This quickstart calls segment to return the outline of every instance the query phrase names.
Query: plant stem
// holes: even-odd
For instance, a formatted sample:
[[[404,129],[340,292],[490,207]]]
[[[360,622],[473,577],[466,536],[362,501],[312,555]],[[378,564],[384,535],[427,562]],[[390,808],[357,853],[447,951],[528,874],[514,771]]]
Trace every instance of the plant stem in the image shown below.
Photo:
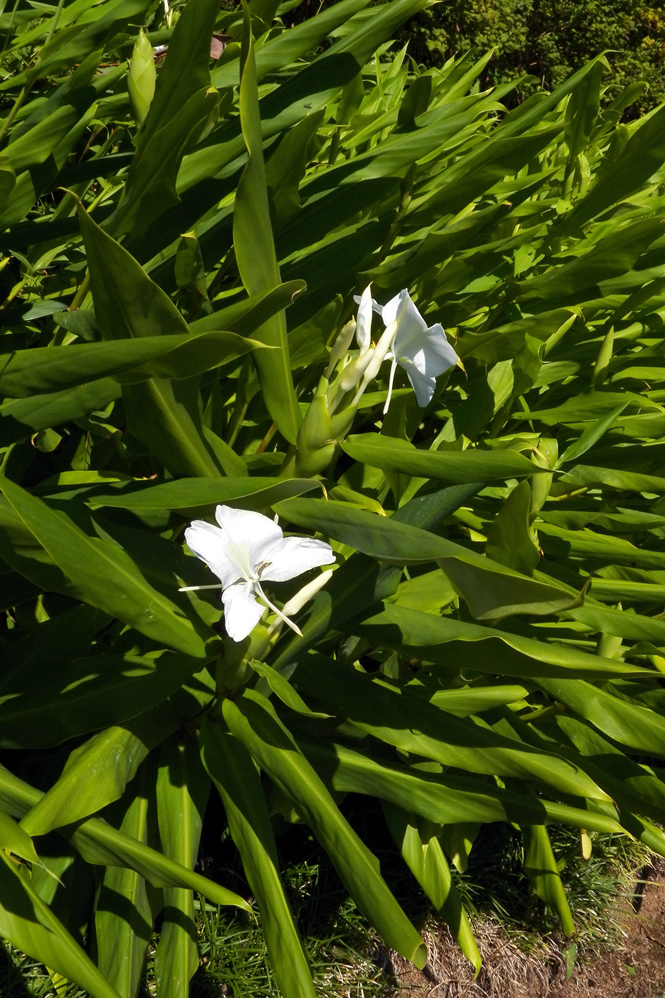
[[[22,88],[18,96],[7,117],[2,122],[0,126],[0,142],[2,142],[14,119],[18,111],[22,105],[30,89],[29,85],[26,83]]]

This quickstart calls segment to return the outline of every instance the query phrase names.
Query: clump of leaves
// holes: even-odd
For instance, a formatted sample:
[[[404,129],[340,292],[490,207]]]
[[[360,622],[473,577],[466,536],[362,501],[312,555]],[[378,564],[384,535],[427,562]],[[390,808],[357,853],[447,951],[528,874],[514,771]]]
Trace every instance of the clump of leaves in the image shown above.
[[[167,998],[182,994],[197,967],[193,891],[214,904],[251,908],[235,883],[221,883],[194,870],[205,807],[212,791],[223,804],[215,832],[230,835],[241,858],[279,987],[286,998],[314,995],[310,970],[282,879],[273,828],[277,819],[308,824],[357,905],[387,944],[422,967],[426,948],[382,876],[372,849],[338,809],[343,796],[359,792],[379,798],[407,865],[476,968],[481,958],[448,862],[463,866],[481,824],[502,821],[520,826],[526,875],[568,936],[574,927],[547,826],[627,834],[664,855],[663,714],[663,407],[662,374],[665,106],[626,126],[617,123],[635,95],[631,89],[601,109],[602,59],[508,113],[503,102],[513,85],[483,92],[475,83],[483,65],[461,60],[422,74],[389,39],[425,0],[345,1],[285,32],[276,3],[220,12],[216,0],[157,10],[140,0],[23,9],[2,16],[8,70],[0,179],[4,294],[0,364],[0,590],[5,615],[0,703],[0,935],[95,998],[135,998],[154,923],[162,926],[154,959],[157,988]],[[201,553],[222,584],[226,607],[242,592],[258,623],[231,638],[211,573],[180,541],[193,519],[209,524],[217,507],[255,513],[254,526]],[[336,566],[328,579],[268,563],[277,533],[286,547],[332,549]],[[385,326],[369,331],[366,290],[370,284]],[[209,54],[212,35],[227,46],[214,63]]]

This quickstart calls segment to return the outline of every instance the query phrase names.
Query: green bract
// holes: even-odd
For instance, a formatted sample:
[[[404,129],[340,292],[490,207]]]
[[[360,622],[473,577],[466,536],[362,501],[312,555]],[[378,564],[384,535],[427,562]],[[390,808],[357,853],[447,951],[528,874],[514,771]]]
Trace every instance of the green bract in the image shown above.
[[[136,998],[154,924],[161,926],[154,967],[161,998],[181,998],[196,967],[193,894],[258,913],[284,998],[313,996],[314,985],[280,874],[273,818],[304,821],[329,856],[351,897],[387,944],[422,967],[426,948],[382,878],[376,858],[339,809],[347,793],[377,796],[404,860],[475,966],[481,960],[448,863],[463,867],[481,823],[505,820],[521,827],[532,889],[573,929],[547,827],[552,823],[635,836],[664,856],[665,660],[665,365],[662,330],[665,313],[665,107],[621,125],[634,89],[608,104],[603,97],[603,58],[508,112],[503,102],[513,85],[483,92],[477,66],[461,58],[425,72],[389,40],[428,0],[345,0],[285,31],[278,4],[255,0],[242,10],[219,11],[217,0],[191,0],[168,8],[141,0],[82,0],[65,6],[20,2],[3,16],[4,64],[0,162],[0,390],[0,594],[4,616],[0,681],[0,935],[96,998]],[[269,523],[279,556],[307,549],[318,557],[297,563],[266,556],[253,534],[229,569],[193,545],[231,590],[239,578],[248,603],[272,561],[282,580],[268,615],[256,611],[230,639],[206,567],[184,549],[184,531],[193,519],[210,527],[217,505],[235,522]],[[220,883],[193,870],[209,794],[222,801],[211,840],[228,832],[242,860],[248,885]],[[406,306],[372,331],[367,293],[356,325],[354,299],[370,285],[375,300]],[[333,562],[336,567],[313,580],[294,578],[303,569]],[[209,58],[212,33],[228,41],[217,63]]]

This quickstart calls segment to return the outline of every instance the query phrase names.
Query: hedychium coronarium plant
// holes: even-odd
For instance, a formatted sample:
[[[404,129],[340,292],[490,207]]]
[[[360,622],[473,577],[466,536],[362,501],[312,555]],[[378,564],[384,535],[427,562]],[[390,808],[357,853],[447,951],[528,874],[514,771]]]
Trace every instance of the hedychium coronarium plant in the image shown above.
[[[297,443],[295,465],[297,471],[306,474],[323,473],[336,455],[336,445],[350,433],[358,406],[366,390],[378,376],[385,361],[392,361],[383,411],[384,417],[389,409],[396,369],[398,364],[406,373],[420,408],[426,408],[432,400],[437,386],[437,377],[457,365],[462,365],[439,322],[429,327],[412,300],[407,289],[403,289],[383,307],[372,300],[369,285],[355,301],[359,304],[357,316],[348,321],[339,332],[333,342],[327,367],[321,378],[314,399],[304,416]],[[376,343],[372,342],[371,331],[373,310],[381,316],[384,328]],[[354,338],[358,352],[348,350]]]
[[[312,998],[322,987],[313,979],[278,863],[278,820],[306,823],[359,909],[385,943],[422,967],[425,945],[382,878],[372,841],[362,842],[349,821],[347,796],[377,797],[404,864],[476,969],[481,960],[451,867],[463,871],[482,824],[501,821],[520,828],[532,890],[571,936],[575,924],[547,827],[558,822],[578,828],[584,856],[600,833],[631,835],[665,856],[663,559],[665,411],[662,384],[665,108],[619,125],[636,89],[604,105],[602,58],[583,67],[553,94],[537,91],[516,106],[509,86],[483,90],[484,61],[453,60],[426,71],[389,40],[428,0],[344,0],[291,28],[273,4],[220,11],[218,0],[83,2],[49,12],[43,4],[5,20],[0,136],[0,595],[2,603],[0,709],[0,937],[48,968],[57,989],[72,980],[93,998],[138,998],[154,927],[159,929],[149,985],[163,998],[184,998],[197,965],[195,894],[260,918],[278,986],[285,998]],[[202,826],[210,850],[222,835],[236,847],[246,880],[196,866]],[[229,43],[215,62],[209,53],[212,35]]]

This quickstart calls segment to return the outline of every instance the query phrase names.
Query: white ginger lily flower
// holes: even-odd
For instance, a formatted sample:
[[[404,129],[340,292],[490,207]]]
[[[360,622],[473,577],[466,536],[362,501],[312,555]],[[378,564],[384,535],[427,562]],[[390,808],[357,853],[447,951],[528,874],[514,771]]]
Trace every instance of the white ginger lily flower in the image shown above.
[[[359,349],[360,357],[369,350],[371,342],[371,336],[372,314],[374,303],[371,297],[370,284],[364,291],[361,297],[355,297],[355,301],[359,304],[356,322],[356,339]]]
[[[335,557],[329,544],[312,538],[285,537],[277,523],[261,513],[217,505],[215,515],[219,527],[196,519],[185,531],[186,544],[211,570],[220,580],[220,585],[184,587],[181,591],[221,587],[225,628],[230,637],[237,643],[247,637],[268,608],[297,633],[301,633],[298,627],[268,599],[263,590],[262,583],[288,581],[313,568],[334,563]]]
[[[391,354],[386,355],[386,359],[392,359],[388,393],[384,413],[388,412],[397,364],[404,369],[415,392],[419,407],[425,408],[432,399],[436,385],[436,377],[458,364],[458,357],[446,337],[443,327],[438,323],[429,327],[410,297],[408,290],[404,289],[383,306],[371,299],[372,307],[381,317],[387,329],[391,330],[393,337]],[[360,303],[369,293],[369,287],[363,294],[362,299],[355,297]]]

